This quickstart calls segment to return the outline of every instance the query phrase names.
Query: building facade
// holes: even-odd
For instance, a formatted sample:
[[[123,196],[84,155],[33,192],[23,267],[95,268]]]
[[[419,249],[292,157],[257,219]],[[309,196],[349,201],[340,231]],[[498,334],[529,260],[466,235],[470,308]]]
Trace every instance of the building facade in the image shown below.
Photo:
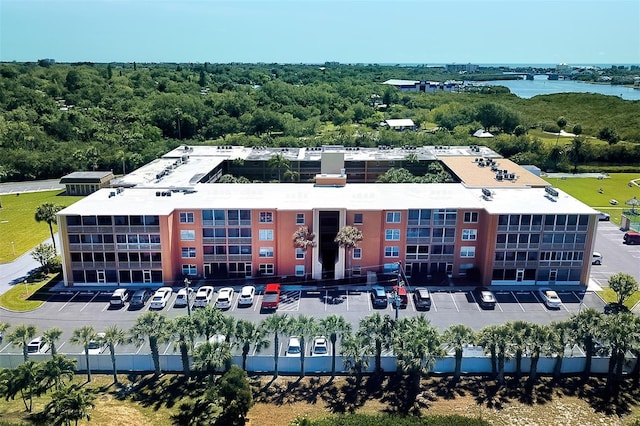
[[[462,182],[423,184],[369,184],[348,182],[349,167],[337,174],[320,174],[316,183],[263,183],[241,184],[203,183],[165,188],[155,185],[140,185],[128,188],[102,189],[58,213],[65,285],[135,286],[178,285],[185,277],[217,281],[234,278],[287,277],[287,282],[307,283],[346,278],[363,279],[394,271],[400,265],[415,284],[437,285],[449,281],[482,285],[587,285],[597,217],[594,210],[564,193],[548,187],[540,178],[504,159],[487,160],[488,166],[478,166],[477,149],[469,149],[468,155],[441,154],[440,161]],[[362,230],[363,240],[357,247],[348,249],[337,245],[334,239],[339,230],[348,224]],[[303,226],[315,235],[313,248],[296,247],[293,236]],[[497,180],[496,163],[505,171],[506,179]],[[340,169],[339,164],[332,160],[331,167]]]

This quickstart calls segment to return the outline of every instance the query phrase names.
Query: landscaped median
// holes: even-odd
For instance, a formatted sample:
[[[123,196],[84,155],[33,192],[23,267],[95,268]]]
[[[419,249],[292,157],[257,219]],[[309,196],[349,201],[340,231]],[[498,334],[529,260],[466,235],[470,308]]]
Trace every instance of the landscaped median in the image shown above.
[[[60,280],[60,273],[55,274],[44,274],[35,279],[30,278],[22,283],[16,284],[10,289],[0,296],[0,307],[12,311],[23,312],[33,310],[38,308],[48,299],[48,289],[55,283]]]

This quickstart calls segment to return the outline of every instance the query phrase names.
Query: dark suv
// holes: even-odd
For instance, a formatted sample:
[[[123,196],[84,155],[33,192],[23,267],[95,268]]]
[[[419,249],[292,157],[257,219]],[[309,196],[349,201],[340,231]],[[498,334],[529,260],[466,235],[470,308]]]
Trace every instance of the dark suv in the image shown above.
[[[431,304],[431,299],[430,294],[427,288],[415,288],[413,295],[414,302],[416,309],[421,310],[421,309],[426,310],[430,310]]]
[[[143,307],[147,302],[151,296],[151,291],[147,289],[140,289],[136,290],[130,300],[130,306],[129,304],[130,309],[139,309]]]
[[[373,287],[370,294],[373,307],[376,308],[386,308],[388,303],[387,295],[383,287]]]

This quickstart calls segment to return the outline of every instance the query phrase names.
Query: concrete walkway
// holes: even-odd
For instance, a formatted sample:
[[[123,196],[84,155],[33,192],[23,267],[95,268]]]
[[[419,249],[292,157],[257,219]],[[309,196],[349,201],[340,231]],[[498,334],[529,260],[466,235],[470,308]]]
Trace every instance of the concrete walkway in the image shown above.
[[[23,282],[31,272],[41,266],[31,255],[31,250],[29,250],[12,262],[0,264],[0,294],[4,293],[14,286]],[[43,242],[45,244],[52,244],[51,237]],[[58,234],[55,234],[56,242],[56,247],[59,247]]]

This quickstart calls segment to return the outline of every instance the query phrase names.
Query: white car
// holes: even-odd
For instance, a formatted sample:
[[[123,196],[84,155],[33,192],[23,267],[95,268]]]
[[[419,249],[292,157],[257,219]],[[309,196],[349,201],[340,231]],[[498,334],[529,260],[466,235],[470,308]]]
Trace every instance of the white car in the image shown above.
[[[106,343],[104,341],[105,333],[97,333],[97,338],[90,340],[87,346],[87,350],[89,355],[96,355],[102,353],[106,347]]]
[[[241,292],[238,299],[238,305],[241,306],[250,306],[253,304],[255,293],[255,287],[253,286],[246,286],[242,287]]]
[[[190,302],[194,300],[193,294],[194,290],[191,288],[184,287],[179,290],[177,294],[176,298],[174,302],[174,307],[185,307]]]
[[[547,307],[550,308],[559,309],[562,304],[561,300],[556,292],[556,291],[546,288],[544,288],[539,290],[540,297]]]
[[[601,253],[597,252],[593,252],[592,259],[592,265],[601,265],[602,263],[603,257]]]
[[[291,336],[289,339],[288,345],[285,354],[286,357],[300,357],[301,355],[301,346],[299,338],[296,336]]]
[[[230,309],[234,292],[233,288],[229,287],[220,288],[217,300],[215,306],[219,309]]]
[[[325,336],[316,336],[313,341],[312,348],[312,355],[316,356],[320,356],[327,355],[328,353],[328,344],[327,340]]]
[[[150,309],[162,309],[166,306],[169,299],[172,293],[172,289],[169,287],[162,287],[156,291],[153,296],[151,300]]]
[[[27,351],[29,354],[40,353],[46,353],[49,349],[49,345],[44,341],[42,337],[36,337],[28,343],[27,347]]]
[[[194,308],[207,306],[211,301],[214,291],[214,287],[210,286],[203,286],[198,289],[196,294],[193,305]]]

